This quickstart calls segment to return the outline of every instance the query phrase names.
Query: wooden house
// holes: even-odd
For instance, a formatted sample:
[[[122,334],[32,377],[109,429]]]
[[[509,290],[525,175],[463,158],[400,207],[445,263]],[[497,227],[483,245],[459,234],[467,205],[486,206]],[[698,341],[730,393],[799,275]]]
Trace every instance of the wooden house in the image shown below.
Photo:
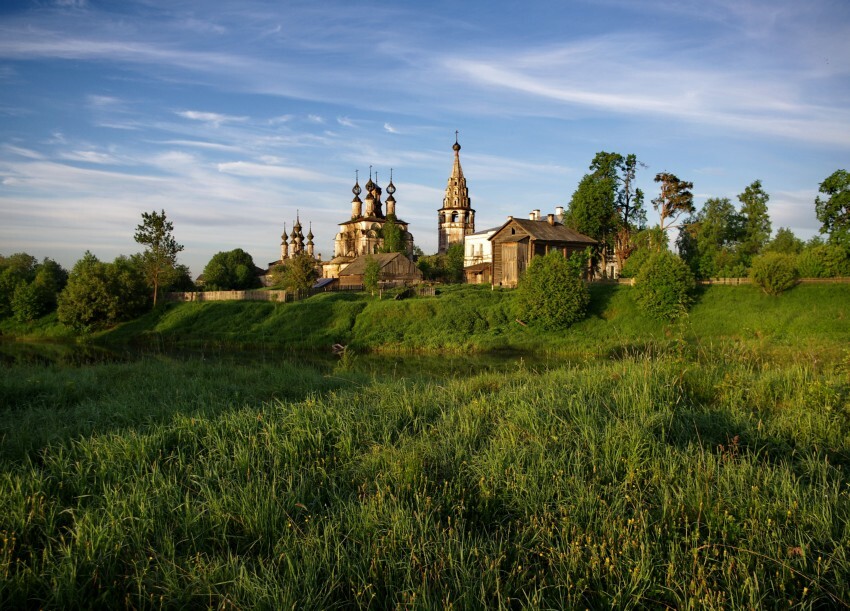
[[[376,261],[380,267],[378,277],[380,285],[384,287],[398,286],[422,282],[422,273],[411,260],[401,253],[379,253],[375,254],[360,256],[355,259],[339,273],[339,285],[341,289],[362,286],[367,263],[370,258]]]
[[[543,220],[510,218],[490,238],[493,256],[492,271],[492,284],[508,287],[516,287],[520,277],[534,256],[546,254],[552,250],[558,250],[567,258],[573,253],[582,251],[597,244],[595,240],[565,226],[555,220],[555,215],[550,214]]]

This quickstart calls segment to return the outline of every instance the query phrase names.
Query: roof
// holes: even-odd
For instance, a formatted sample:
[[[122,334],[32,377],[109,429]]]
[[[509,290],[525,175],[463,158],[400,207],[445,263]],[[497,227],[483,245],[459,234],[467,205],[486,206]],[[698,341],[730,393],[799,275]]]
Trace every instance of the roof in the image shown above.
[[[392,261],[398,257],[402,257],[407,258],[403,253],[380,253],[369,255],[363,255],[359,256],[350,264],[344,270],[340,271],[340,275],[357,275],[364,274],[367,263],[370,258],[378,262],[380,268],[384,268]]]
[[[336,278],[319,278],[314,284],[312,288],[316,289],[325,287],[339,280]]]
[[[499,226],[491,228],[475,232],[470,235],[484,235],[495,232],[499,229],[500,229],[500,226]]]
[[[598,243],[594,239],[582,234],[559,223],[550,224],[547,220],[534,220],[513,218],[504,223],[489,240],[492,240],[503,230],[509,225],[516,224],[534,240],[553,242],[557,242],[578,243],[591,245]]]
[[[481,272],[488,271],[491,265],[492,264],[488,262],[484,262],[486,263],[481,263],[465,267],[464,268],[464,272]]]

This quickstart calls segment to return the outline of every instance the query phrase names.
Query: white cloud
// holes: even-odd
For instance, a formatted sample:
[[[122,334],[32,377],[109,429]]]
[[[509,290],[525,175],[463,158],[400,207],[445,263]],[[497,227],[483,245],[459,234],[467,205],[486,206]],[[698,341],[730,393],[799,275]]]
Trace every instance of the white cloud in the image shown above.
[[[308,114],[308,120],[314,123],[320,124],[324,124],[324,118],[318,115],[314,114],[310,114],[309,116]]]
[[[397,129],[395,129],[392,125],[388,123],[384,123],[384,130],[390,133],[395,134],[399,133]]]
[[[337,123],[340,125],[347,127],[356,127],[355,123],[350,118],[346,117],[337,117]]]
[[[88,163],[117,165],[115,164],[123,163],[112,155],[91,150],[81,150],[77,151],[72,151],[61,153],[60,158],[72,161],[79,161]]]
[[[175,111],[176,115],[195,121],[199,121],[211,124],[212,126],[217,127],[226,123],[242,123],[248,121],[248,116],[236,116],[210,112],[188,110],[184,111]]]

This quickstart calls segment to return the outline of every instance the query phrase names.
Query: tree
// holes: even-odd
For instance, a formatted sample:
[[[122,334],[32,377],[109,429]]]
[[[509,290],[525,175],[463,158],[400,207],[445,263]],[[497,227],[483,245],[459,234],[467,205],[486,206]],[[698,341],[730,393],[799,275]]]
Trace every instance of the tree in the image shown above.
[[[589,300],[588,288],[581,278],[581,264],[571,264],[559,251],[553,250],[546,255],[533,257],[528,267],[520,279],[517,289],[515,302],[518,315],[528,321],[550,329],[565,328],[584,318]]]
[[[636,300],[640,308],[655,318],[663,320],[673,320],[685,313],[692,301],[692,293],[695,287],[695,281],[689,266],[678,256],[666,250],[651,255],[637,275],[634,288]]]
[[[634,187],[636,177],[637,165],[645,165],[639,162],[634,154],[628,154],[618,166],[619,171],[618,176],[620,185],[617,195],[617,210],[619,217],[619,226],[615,237],[614,252],[620,271],[624,268],[626,261],[636,249],[633,238],[636,232],[645,228],[646,222],[646,212],[643,206],[644,200],[644,194],[642,190]]]
[[[377,260],[370,256],[367,256],[363,278],[363,282],[365,290],[369,291],[372,296],[379,289],[379,283],[380,265]]]
[[[752,258],[761,251],[770,239],[771,231],[771,224],[767,207],[769,196],[762,188],[761,181],[756,180],[737,196],[742,205],[740,210],[741,222],[741,235],[739,249],[739,253],[745,265],[749,264]]]
[[[779,227],[773,239],[765,246],[764,251],[769,252],[778,252],[788,254],[799,254],[803,251],[804,242],[795,236],[793,232],[788,228]]]
[[[840,169],[829,176],[819,185],[819,190],[826,198],[816,197],[815,203],[817,218],[822,223],[820,233],[829,235],[829,243],[838,244],[850,253],[850,174],[846,170]]]
[[[403,237],[403,233],[401,227],[397,224],[395,215],[387,215],[387,219],[382,229],[383,244],[379,251],[383,253],[392,253],[397,252],[402,253],[406,253],[406,246]]]
[[[156,306],[159,288],[163,281],[174,270],[177,254],[185,248],[176,242],[172,235],[173,225],[167,218],[163,209],[159,214],[154,211],[149,213],[142,212],[142,223],[137,226],[134,238],[136,242],[146,247],[142,255],[142,268],[146,279],[153,290],[153,305]]]
[[[677,241],[680,256],[688,263],[696,276],[703,278],[739,276],[745,274],[745,268],[739,264],[737,249],[741,234],[742,219],[728,198],[709,198],[701,210],[687,219]]]
[[[45,315],[56,308],[58,295],[67,282],[68,274],[59,264],[46,257],[43,262],[36,266],[35,276],[31,282],[20,282],[14,292],[11,303],[11,309],[16,319],[21,322],[29,322]]]
[[[316,261],[310,256],[305,253],[301,253],[292,258],[287,259],[280,265],[276,266],[274,271],[275,285],[286,290],[293,291],[309,290],[312,287],[319,275],[316,265]]]
[[[32,256],[26,253],[16,253],[8,257],[0,257],[0,318],[12,315],[12,302],[15,292],[21,284],[26,284],[32,281],[36,275],[37,260]]]
[[[564,224],[579,232],[612,247],[618,219],[616,203],[617,170],[623,157],[615,153],[608,153],[603,151],[596,154],[589,168],[592,172],[585,175],[579,183],[570,201],[564,217]]]
[[[807,247],[796,258],[797,269],[802,277],[811,278],[825,278],[850,276],[850,253],[841,246],[834,244],[820,244]]]
[[[652,200],[653,206],[660,216],[660,228],[665,231],[682,226],[676,222],[685,213],[693,214],[694,210],[692,189],[693,183],[680,180],[673,173],[658,173],[654,180],[660,184],[660,193],[658,197]]]
[[[207,264],[203,271],[204,287],[210,290],[243,290],[257,288],[261,285],[252,256],[243,250],[238,248],[230,251],[224,251],[216,253]]]
[[[112,264],[100,262],[96,256],[87,251],[81,260],[76,263],[69,276],[67,284],[59,296],[57,313],[60,321],[76,330],[86,332],[132,318],[141,314],[149,304],[148,287],[140,258],[118,257]]]

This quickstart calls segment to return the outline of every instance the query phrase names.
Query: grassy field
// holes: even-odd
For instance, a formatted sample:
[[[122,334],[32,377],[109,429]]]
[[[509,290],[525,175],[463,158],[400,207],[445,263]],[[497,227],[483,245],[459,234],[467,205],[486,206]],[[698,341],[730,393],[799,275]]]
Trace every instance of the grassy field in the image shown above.
[[[514,310],[512,292],[467,285],[443,288],[438,296],[401,300],[371,298],[365,294],[325,293],[297,303],[225,302],[174,304],[99,336],[98,341],[121,344],[140,340],[152,344],[208,346],[271,345],[293,349],[328,350],[333,343],[347,344],[357,351],[433,352],[462,353],[512,349],[595,357],[679,338],[691,344],[732,342],[758,346],[763,351],[809,350],[839,352],[850,343],[850,285],[801,285],[778,297],[770,297],[751,286],[703,286],[688,317],[674,326],[652,320],[637,309],[629,286],[592,285],[589,317],[565,331],[548,332],[521,325],[522,313]]]
[[[695,346],[666,341],[600,359],[557,363],[536,371],[520,359],[511,368],[452,376],[380,374],[274,363],[153,358],[125,363],[66,367],[11,365],[3,369],[0,387],[0,608],[130,607],[135,608],[483,608],[631,608],[842,608],[850,602],[850,359],[772,359],[745,345]]]
[[[712,287],[704,291],[686,320],[671,326],[644,319],[623,287],[594,287],[590,318],[564,333],[544,333],[517,324],[506,293],[462,287],[431,298],[384,302],[354,295],[324,295],[298,304],[228,303],[172,305],[110,333],[110,341],[146,338],[148,348],[182,344],[196,351],[183,357],[126,355],[104,363],[103,354],[53,352],[47,365],[34,353],[7,359],[0,372],[0,608],[564,608],[847,608],[850,604],[850,354],[847,287],[803,285],[775,300],[747,287]],[[460,351],[539,346],[549,358],[465,356]],[[345,360],[307,359],[337,340],[357,347]],[[445,351],[438,358],[365,355],[366,350]],[[314,349],[282,361],[279,346]],[[233,355],[223,346],[262,346]]]

